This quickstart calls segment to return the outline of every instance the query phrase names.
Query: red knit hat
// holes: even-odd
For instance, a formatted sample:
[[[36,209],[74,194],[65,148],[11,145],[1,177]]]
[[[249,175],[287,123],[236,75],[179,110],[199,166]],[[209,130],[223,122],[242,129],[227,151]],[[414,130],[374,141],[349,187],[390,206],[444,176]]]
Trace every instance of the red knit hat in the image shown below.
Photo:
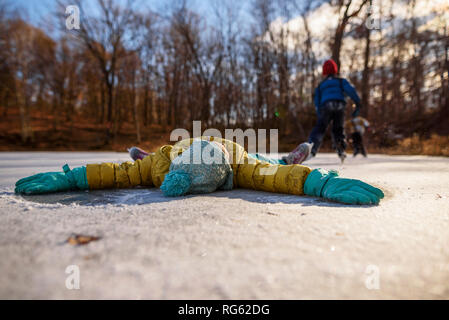
[[[338,67],[334,60],[330,59],[326,61],[325,62],[323,65],[323,76],[331,75],[333,74],[337,74],[338,72]]]

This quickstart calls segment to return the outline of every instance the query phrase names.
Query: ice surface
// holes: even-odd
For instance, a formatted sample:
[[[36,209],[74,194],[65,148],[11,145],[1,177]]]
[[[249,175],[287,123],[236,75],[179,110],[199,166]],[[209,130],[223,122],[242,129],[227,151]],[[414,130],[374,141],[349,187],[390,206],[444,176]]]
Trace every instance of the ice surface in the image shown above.
[[[71,167],[100,162],[129,160],[127,153],[91,152],[12,152],[0,154],[0,298],[232,298],[236,299],[255,298],[449,298],[449,159],[436,157],[370,155],[369,159],[349,158],[342,167],[334,154],[320,154],[308,164],[312,167],[322,167],[339,170],[342,176],[361,179],[384,189],[386,197],[379,206],[347,206],[324,201],[316,198],[276,194],[246,190],[235,190],[204,195],[166,199],[158,189],[106,190],[22,197],[13,194],[13,184],[20,178],[44,171],[60,171],[63,164],[68,163]],[[79,265],[81,278],[81,290],[68,290],[65,285],[67,265]],[[100,236],[101,240],[77,247],[64,242],[72,233]],[[372,270],[378,270],[379,289],[370,287]]]

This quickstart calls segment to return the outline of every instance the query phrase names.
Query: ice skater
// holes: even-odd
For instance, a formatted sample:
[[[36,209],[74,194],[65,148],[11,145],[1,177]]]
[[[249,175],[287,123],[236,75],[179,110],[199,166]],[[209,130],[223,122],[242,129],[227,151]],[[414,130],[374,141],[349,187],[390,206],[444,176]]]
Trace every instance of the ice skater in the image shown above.
[[[367,157],[366,147],[364,146],[363,137],[365,130],[369,130],[370,123],[364,117],[358,116],[346,122],[346,127],[348,132],[350,132],[353,149],[353,156],[356,157],[360,153],[365,157]]]
[[[346,96],[348,96],[355,102],[356,107],[351,117],[356,117],[360,114],[361,104],[360,99],[355,89],[346,79],[338,77],[338,68],[336,63],[331,59],[323,63],[322,74],[324,78],[315,90],[314,95],[314,102],[318,119],[316,124],[311,133],[308,142],[301,144],[286,157],[283,159],[289,164],[300,164],[316,155],[319,149],[328,126],[332,123],[332,136],[333,146],[342,162],[346,157],[346,147],[347,147],[344,130],[346,102]]]

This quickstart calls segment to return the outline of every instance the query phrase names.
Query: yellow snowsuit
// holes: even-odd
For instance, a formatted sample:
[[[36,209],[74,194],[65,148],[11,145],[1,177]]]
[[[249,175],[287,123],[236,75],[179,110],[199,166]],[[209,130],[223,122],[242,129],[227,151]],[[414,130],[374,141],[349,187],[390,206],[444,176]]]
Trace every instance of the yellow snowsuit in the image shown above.
[[[303,186],[308,175],[312,170],[308,167],[300,165],[287,165],[271,164],[250,158],[242,146],[231,141],[215,137],[201,137],[201,139],[218,142],[224,146],[230,155],[233,172],[233,188],[243,188],[273,192],[300,195],[304,194]],[[137,186],[160,187],[169,169],[172,160],[188,148],[194,139],[185,139],[172,146],[168,145],[163,146],[153,153],[141,160],[119,164],[112,163],[92,164],[86,166],[88,184],[90,189],[121,188],[126,188]]]

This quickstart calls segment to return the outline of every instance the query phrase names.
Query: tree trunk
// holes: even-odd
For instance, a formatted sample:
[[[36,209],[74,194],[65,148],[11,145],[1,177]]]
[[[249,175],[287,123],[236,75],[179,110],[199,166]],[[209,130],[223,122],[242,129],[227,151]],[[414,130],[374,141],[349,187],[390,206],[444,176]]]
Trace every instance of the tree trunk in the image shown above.
[[[105,93],[104,86],[101,82],[100,85],[100,122],[104,124],[106,119],[105,114]]]
[[[144,126],[147,126],[149,121],[148,112],[148,105],[149,103],[147,86],[145,86],[144,89],[144,94],[143,109],[144,107],[143,114],[144,115],[143,122]]]
[[[443,87],[443,95],[445,100],[443,116],[444,115],[446,116],[449,115],[449,92],[448,85],[449,79],[446,79],[446,81],[442,83]],[[445,44],[445,61],[444,59],[445,70],[448,77],[449,77],[449,38],[447,35],[447,27],[445,27],[445,31],[444,34],[446,39]]]
[[[28,100],[26,97],[22,97],[22,99],[17,99],[19,105],[21,124],[21,138],[23,143],[25,143],[29,142],[33,140],[33,136],[32,131],[30,126],[29,115]]]
[[[204,125],[207,127],[210,116],[210,85],[208,84],[206,84],[203,89],[202,103],[201,114],[201,121],[202,119]]]
[[[332,46],[332,58],[336,63],[340,70],[340,54],[344,35],[345,29],[349,22],[351,18],[356,17],[360,12],[363,7],[364,7],[368,0],[365,0],[361,2],[358,8],[353,11],[354,12],[349,13],[349,9],[353,1],[351,0],[345,4],[345,10],[343,16],[340,21],[336,29]],[[343,5],[344,1],[340,1],[341,5]]]
[[[342,22],[342,24],[338,26],[335,33],[334,40],[332,48],[332,58],[336,63],[338,67],[339,71],[340,69],[340,64],[341,66],[340,59],[340,54],[344,32],[347,22]]]
[[[26,88],[25,88],[27,81],[26,79],[22,79],[21,81],[17,79],[15,84],[16,94],[15,99],[16,103],[19,107],[20,118],[21,126],[21,139],[23,143],[26,143],[33,140],[33,134],[32,130],[30,126],[28,102],[29,103],[28,99],[26,95]]]
[[[362,113],[365,117],[369,117],[370,110],[369,103],[369,92],[370,70],[369,64],[370,60],[370,53],[371,39],[370,41],[371,30],[365,26],[365,42],[364,63],[364,67],[362,75],[362,107],[363,105]],[[371,14],[369,12],[366,19],[370,19]]]
[[[138,103],[139,105],[139,97],[134,91],[134,114],[135,124],[137,143],[140,144],[141,142],[140,122]]]
[[[106,117],[108,122],[111,122],[113,113],[113,99],[114,91],[113,84],[112,84],[108,82],[107,85],[107,94],[108,98],[107,111],[107,117]]]

